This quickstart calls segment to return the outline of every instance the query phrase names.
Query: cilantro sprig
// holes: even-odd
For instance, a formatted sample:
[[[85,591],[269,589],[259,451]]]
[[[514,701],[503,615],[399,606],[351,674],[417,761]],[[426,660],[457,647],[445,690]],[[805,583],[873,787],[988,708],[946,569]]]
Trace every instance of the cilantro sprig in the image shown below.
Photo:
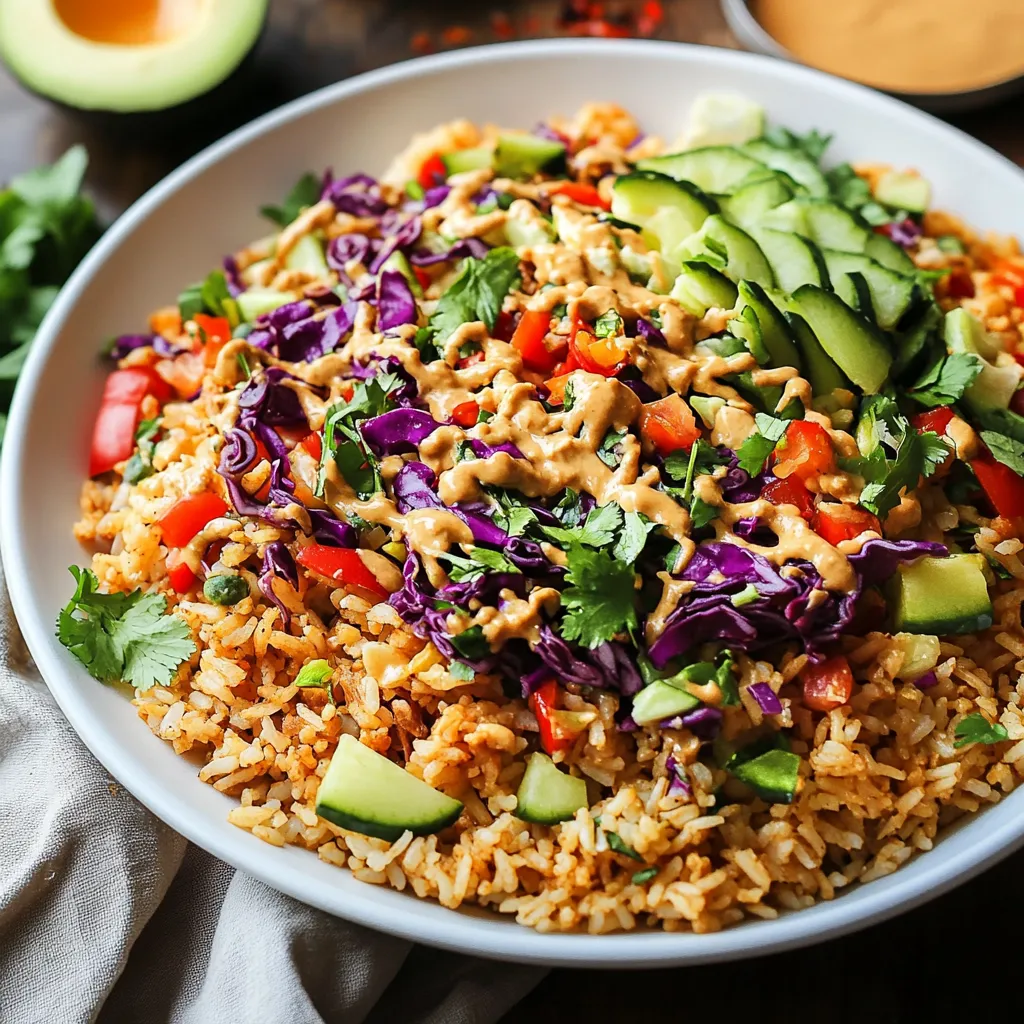
[[[306,172],[294,185],[280,206],[267,205],[260,208],[260,214],[282,228],[292,223],[306,207],[314,205],[320,198],[322,187],[321,179],[311,172]]]
[[[757,413],[755,417],[757,432],[748,437],[736,451],[739,467],[753,477],[759,475],[764,469],[766,463],[778,443],[785,434],[790,421],[762,413]]]
[[[568,572],[566,578],[570,586],[562,592],[561,603],[566,612],[561,628],[562,637],[592,649],[625,632],[633,634],[637,628],[635,573],[629,564],[616,558],[606,550],[591,548],[579,543],[571,543],[566,550]]]
[[[483,322],[489,331],[493,330],[505,297],[520,279],[519,258],[515,250],[507,247],[499,247],[489,251],[483,259],[465,258],[459,274],[441,297],[434,312],[429,319],[424,338],[417,338],[417,343],[425,346],[434,341],[443,342],[464,323]]]
[[[73,566],[69,568],[76,581],[76,592],[57,619],[57,637],[95,678],[107,683],[123,681],[140,690],[169,683],[180,665],[192,655],[196,649],[189,627],[182,619],[166,613],[166,598],[156,594],[147,594],[138,589],[130,593],[98,593],[98,577],[90,570]]]
[[[489,570],[505,573],[517,574],[521,571],[501,552],[482,547],[473,547],[468,555],[458,555],[448,552],[439,556],[450,564],[449,575],[453,582],[467,582],[477,579]]]
[[[926,367],[915,381],[909,385],[907,396],[925,407],[945,406],[958,401],[981,372],[983,364],[979,356],[969,353],[955,353],[944,356],[940,355]]]
[[[994,458],[999,462],[1007,466],[1020,476],[1024,476],[1024,443],[1014,438],[990,430],[980,431],[979,436],[989,449]]]
[[[710,474],[714,468],[727,464],[727,459],[721,455],[715,447],[703,439],[696,439],[689,453],[682,450],[673,453],[666,458],[664,465],[665,475],[669,481],[663,484],[663,488],[690,511],[692,529],[698,529],[707,525],[717,517],[718,509],[704,501],[695,493],[694,482],[700,476]]]
[[[975,743],[990,745],[1004,741],[1009,738],[1006,728],[998,723],[991,723],[979,712],[973,712],[958,723],[954,731],[955,740],[954,747],[959,748]]]

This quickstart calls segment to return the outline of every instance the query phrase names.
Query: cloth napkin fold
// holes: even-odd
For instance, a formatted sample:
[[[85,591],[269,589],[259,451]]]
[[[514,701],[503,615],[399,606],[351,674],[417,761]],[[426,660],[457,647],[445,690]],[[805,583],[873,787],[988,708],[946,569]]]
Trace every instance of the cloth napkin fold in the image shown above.
[[[335,1024],[485,1024],[496,1021],[542,978],[544,970],[427,949],[341,920],[289,898],[208,855],[165,826],[112,779],[79,740],[38,675],[17,629],[0,569],[0,1020],[5,1024],[150,1024]]]

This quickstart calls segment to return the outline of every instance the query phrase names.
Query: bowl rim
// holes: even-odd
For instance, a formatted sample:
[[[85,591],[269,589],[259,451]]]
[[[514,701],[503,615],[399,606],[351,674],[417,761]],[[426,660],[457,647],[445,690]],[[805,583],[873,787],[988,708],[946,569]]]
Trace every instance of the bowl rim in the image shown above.
[[[754,47],[762,54],[776,57],[815,70],[820,70],[806,63],[783,46],[758,20],[750,8],[749,0],[719,0],[723,14],[730,28],[744,46]],[[902,99],[912,104],[941,104],[945,102],[968,101],[987,102],[990,98],[993,102],[1002,97],[1007,88],[1024,82],[1024,70],[1018,73],[978,86],[962,90],[921,92],[902,90],[887,90],[880,87],[848,80]]]
[[[36,608],[27,554],[20,544],[22,509],[15,497],[25,472],[30,414],[40,378],[66,320],[98,270],[140,221],[208,168],[262,134],[333,103],[395,83],[495,60],[563,59],[582,54],[643,59],[655,53],[678,60],[682,67],[690,60],[717,62],[729,69],[754,64],[766,74],[800,86],[827,90],[885,114],[929,122],[932,131],[969,150],[979,162],[1020,173],[1018,166],[960,130],[888,96],[808,67],[742,51],[649,40],[555,40],[497,44],[413,59],[335,83],[271,111],[201,151],[144,194],[115,222],[69,279],[39,329],[14,395],[0,468],[0,548],[12,604],[30,652],[65,716],[102,765],[156,816],[207,852],[298,900],[388,934],[478,956],[549,966],[628,968],[657,967],[735,959],[791,949],[851,932],[908,910],[971,878],[1024,844],[1024,814],[1000,813],[1009,799],[990,809],[984,826],[977,817],[967,823],[973,842],[970,848],[918,861],[914,873],[878,880],[847,897],[768,920],[749,920],[718,933],[644,931],[591,935],[584,933],[540,933],[498,916],[446,911],[441,916],[397,913],[372,885],[333,902],[303,881],[303,872],[285,861],[286,849],[268,858],[255,838],[239,830],[207,835],[191,808],[117,745],[104,743],[100,725],[94,733],[90,715],[52,639],[52,626]],[[306,857],[311,853],[292,849],[291,855]]]

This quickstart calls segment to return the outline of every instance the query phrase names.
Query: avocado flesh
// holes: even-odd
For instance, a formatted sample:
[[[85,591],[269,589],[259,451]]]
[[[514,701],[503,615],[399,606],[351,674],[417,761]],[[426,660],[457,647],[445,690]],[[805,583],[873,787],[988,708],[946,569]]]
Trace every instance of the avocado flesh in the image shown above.
[[[0,56],[27,88],[60,103],[81,110],[127,113],[158,111],[179,106],[214,89],[231,75],[253,48],[263,28],[269,0],[209,0],[177,36],[139,45],[109,45],[71,32],[50,2],[25,4],[18,0],[0,0]]]

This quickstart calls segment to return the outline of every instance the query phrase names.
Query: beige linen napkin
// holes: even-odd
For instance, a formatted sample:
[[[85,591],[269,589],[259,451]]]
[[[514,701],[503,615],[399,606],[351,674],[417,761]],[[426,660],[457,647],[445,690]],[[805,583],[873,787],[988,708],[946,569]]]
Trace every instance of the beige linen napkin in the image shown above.
[[[496,963],[428,949],[347,923],[282,895],[194,847],[154,817],[112,779],[78,739],[40,679],[17,630],[0,570],[0,1020],[5,1024],[147,1024],[152,1021],[179,1024],[485,1024],[496,1021],[543,977],[542,969]]]

